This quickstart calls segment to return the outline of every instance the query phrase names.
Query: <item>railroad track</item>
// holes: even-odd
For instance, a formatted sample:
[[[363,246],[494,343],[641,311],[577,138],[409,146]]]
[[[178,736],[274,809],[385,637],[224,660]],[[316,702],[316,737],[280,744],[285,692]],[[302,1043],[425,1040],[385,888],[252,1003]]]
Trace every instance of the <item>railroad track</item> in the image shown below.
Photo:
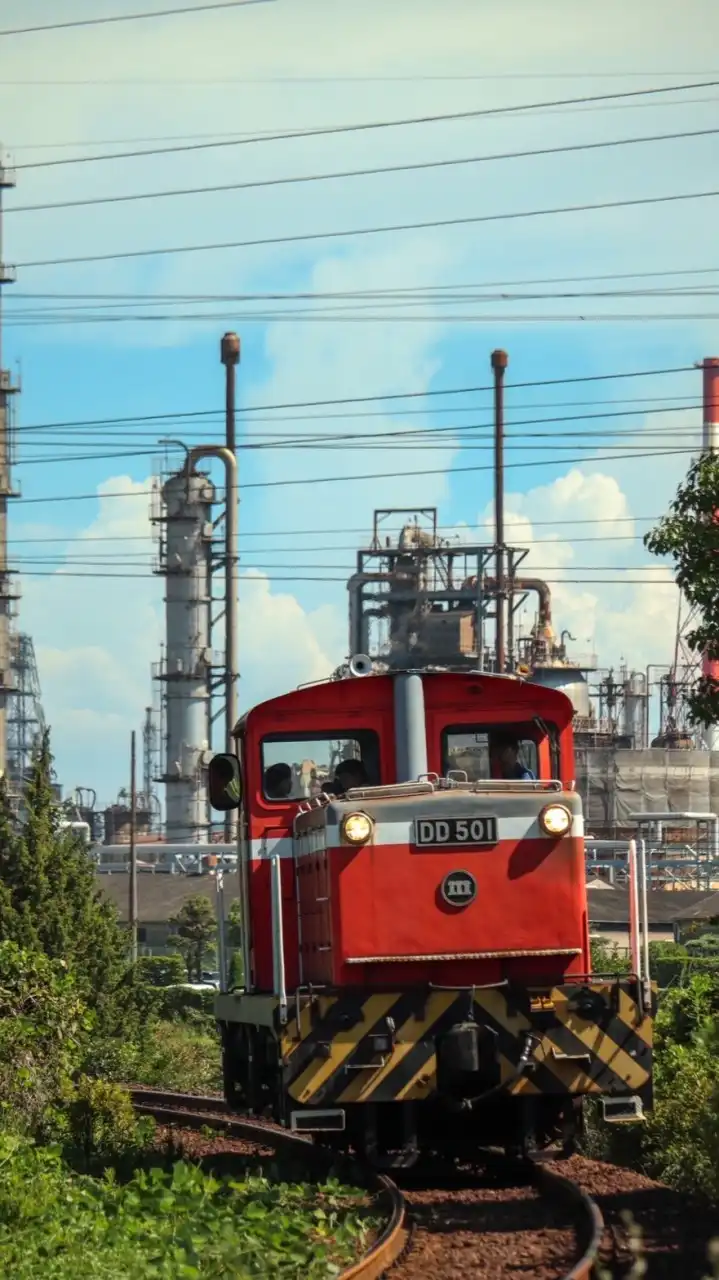
[[[130,1090],[134,1107],[139,1113],[152,1115],[160,1124],[194,1130],[209,1128],[228,1137],[248,1141],[259,1148],[294,1154],[311,1166],[319,1168],[336,1161],[336,1155],[304,1136],[298,1136],[270,1122],[246,1119],[229,1112],[221,1097],[192,1095],[160,1090],[134,1088]],[[511,1180],[525,1186],[530,1182],[548,1210],[563,1209],[572,1223],[575,1261],[565,1270],[552,1271],[557,1280],[590,1280],[599,1252],[604,1226],[600,1211],[592,1199],[570,1180],[539,1164],[492,1161],[494,1168],[502,1168]],[[407,1267],[408,1276],[413,1274],[415,1243],[423,1231],[421,1205],[408,1203],[401,1189],[388,1177],[355,1164],[354,1169],[387,1206],[387,1216],[384,1227],[368,1252],[337,1280],[379,1280],[399,1263],[398,1280]],[[455,1175],[442,1183],[450,1198],[466,1185],[466,1178]],[[501,1274],[483,1269],[463,1272],[468,1276]],[[528,1278],[533,1274],[525,1265],[521,1269]],[[431,1267],[441,1266],[441,1259],[435,1258]],[[408,1191],[410,1201],[415,1201],[416,1195]],[[546,1269],[535,1274],[550,1275]]]

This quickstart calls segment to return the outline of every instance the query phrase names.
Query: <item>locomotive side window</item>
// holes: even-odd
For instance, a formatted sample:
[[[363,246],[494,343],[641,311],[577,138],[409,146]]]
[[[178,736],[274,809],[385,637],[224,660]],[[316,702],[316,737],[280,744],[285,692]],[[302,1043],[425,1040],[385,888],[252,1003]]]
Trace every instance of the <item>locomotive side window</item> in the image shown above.
[[[490,779],[494,774],[491,755],[497,733],[514,737],[518,745],[517,762],[537,778],[539,774],[539,767],[537,745],[534,739],[526,736],[527,726],[508,726],[476,727],[464,725],[446,729],[443,734],[442,745],[443,768],[445,775],[452,771],[463,771],[470,782]]]
[[[367,730],[338,731],[302,734],[275,734],[266,736],[262,741],[262,786],[265,799],[276,802],[297,801],[307,799],[324,791],[338,795],[354,787],[378,785],[380,778],[379,743],[377,733]]]

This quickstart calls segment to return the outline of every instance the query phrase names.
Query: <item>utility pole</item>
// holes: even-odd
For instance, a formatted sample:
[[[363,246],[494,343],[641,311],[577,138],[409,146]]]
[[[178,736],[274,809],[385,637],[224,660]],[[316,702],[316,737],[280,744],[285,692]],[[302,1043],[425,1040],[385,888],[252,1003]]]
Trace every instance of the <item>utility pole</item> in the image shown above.
[[[227,991],[227,961],[225,941],[224,877],[223,867],[218,866],[215,873],[216,883],[216,913],[218,936],[218,955],[219,987],[221,994]]]
[[[497,672],[503,674],[506,669],[505,586],[504,482],[504,376],[508,363],[508,356],[505,351],[498,349],[491,353],[491,364],[494,375],[494,487],[495,513],[496,575],[496,620],[495,663]]]
[[[136,827],[137,813],[136,776],[136,733],[133,729],[131,736],[130,771],[130,869],[129,892],[129,921],[131,933],[132,960],[133,964],[138,960],[138,921],[137,876]]]
[[[703,453],[715,456],[719,451],[719,358],[709,357],[702,362],[703,384]],[[719,661],[704,654],[702,661],[702,675],[716,682],[719,681]],[[704,737],[709,751],[719,751],[719,726],[712,724],[704,727]]]

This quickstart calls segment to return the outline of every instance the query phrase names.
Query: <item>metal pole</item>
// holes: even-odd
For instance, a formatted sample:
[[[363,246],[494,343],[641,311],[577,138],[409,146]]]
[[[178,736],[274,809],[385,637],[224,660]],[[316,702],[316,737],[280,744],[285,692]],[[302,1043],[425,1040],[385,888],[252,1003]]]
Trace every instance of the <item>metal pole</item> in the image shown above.
[[[506,666],[504,552],[504,376],[508,363],[508,354],[499,348],[491,353],[491,365],[494,372],[494,407],[495,445],[494,468],[495,520],[496,566],[496,623],[495,660],[497,672],[504,673]]]
[[[218,867],[216,871],[216,910],[218,934],[218,954],[219,986],[220,992],[224,993],[227,989],[227,969],[225,939],[224,883],[224,871]]]
[[[129,905],[129,920],[131,932],[132,959],[133,965],[138,959],[138,915],[137,892],[136,814],[137,808],[136,785],[136,733],[133,729],[131,734],[130,781],[130,862]]]

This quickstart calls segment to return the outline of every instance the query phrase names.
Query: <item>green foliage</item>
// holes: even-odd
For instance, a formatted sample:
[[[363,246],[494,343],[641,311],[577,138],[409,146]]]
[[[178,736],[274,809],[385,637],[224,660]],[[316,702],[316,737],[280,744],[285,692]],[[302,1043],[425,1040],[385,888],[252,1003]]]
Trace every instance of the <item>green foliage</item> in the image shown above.
[[[616,943],[610,943],[606,938],[598,937],[590,940],[592,972],[599,974],[607,974],[624,973],[629,971],[630,963],[628,958]]]
[[[244,986],[244,969],[242,953],[242,926],[240,901],[237,899],[231,903],[228,918],[228,945],[232,949],[230,958],[229,973],[229,982],[230,990]]]
[[[61,1115],[62,1125],[58,1124],[58,1136],[62,1135],[67,1150],[75,1159],[79,1156],[84,1167],[88,1170],[108,1164],[134,1164],[141,1153],[147,1148],[155,1129],[154,1121],[146,1117],[137,1119],[128,1091],[117,1084],[81,1075],[76,1081],[65,1088]]]
[[[138,959],[135,969],[135,981],[148,986],[161,988],[183,983],[186,979],[186,969],[181,956],[176,954],[164,956],[145,956]]]
[[[62,961],[53,961],[43,954],[23,950],[11,941],[0,942],[0,1116],[6,1125],[35,1132],[46,1124],[51,1110],[60,1098],[65,1080],[81,1059],[81,1040],[91,1025],[73,980]]]
[[[653,1174],[680,1191],[719,1202],[719,1071],[715,1055],[697,1038],[691,1043],[665,1042],[656,1059],[656,1107],[648,1121],[644,1138],[644,1157]]]
[[[688,646],[695,652],[706,652],[711,659],[719,659],[719,523],[713,518],[719,505],[719,456],[704,455],[692,464],[671,505],[669,514],[645,536],[644,542],[649,551],[658,556],[671,556],[674,560],[676,580],[689,604],[698,607],[701,619],[687,637]],[[695,723],[716,723],[719,718],[719,682],[704,676],[687,696],[691,717]]]
[[[186,900],[179,912],[170,918],[170,922],[175,928],[175,933],[168,938],[168,943],[176,949],[184,959],[188,981],[201,982],[205,958],[213,949],[212,944],[216,934],[216,923],[213,908],[208,899],[201,895],[195,895]]]
[[[114,1038],[103,1041],[88,1070],[89,1074],[118,1082],[126,1082],[183,1091],[222,1092],[221,1052],[216,1026],[193,1025],[181,1020],[171,1022],[159,1021],[148,1024],[140,1038],[129,1040]]]
[[[73,833],[58,830],[59,813],[52,790],[49,736],[45,733],[35,758],[25,797],[26,820],[19,830],[11,814],[4,783],[0,783],[0,939],[15,941],[21,948],[43,952],[52,959],[64,961],[73,974],[80,993],[89,1006],[106,1016],[127,968],[127,941],[113,906],[104,900],[96,889],[94,869],[84,847]]]
[[[177,1164],[170,1174],[157,1169],[139,1172],[124,1186],[111,1177],[100,1181],[67,1173],[56,1150],[44,1150],[0,1137],[0,1262],[3,1272],[17,1280],[72,1280],[83,1274],[98,1280],[198,1280],[231,1276],[243,1280],[261,1276],[273,1280],[325,1280],[338,1274],[362,1249],[372,1224],[362,1212],[358,1194],[331,1182],[322,1186],[273,1184],[258,1176],[239,1181],[215,1178],[188,1164]]]

